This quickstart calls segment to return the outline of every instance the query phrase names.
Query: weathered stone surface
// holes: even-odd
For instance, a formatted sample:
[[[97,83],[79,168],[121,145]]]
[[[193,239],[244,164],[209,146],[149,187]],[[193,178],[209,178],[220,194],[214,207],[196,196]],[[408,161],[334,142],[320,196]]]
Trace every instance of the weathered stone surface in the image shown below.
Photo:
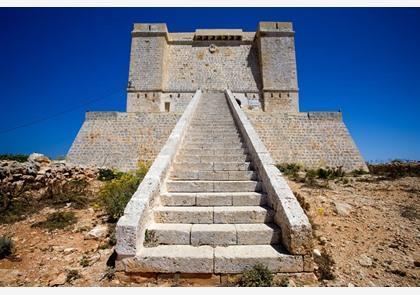
[[[333,202],[334,207],[333,208],[334,212],[341,216],[347,216],[350,214],[352,207],[352,206],[346,203],[342,202],[334,201],[336,202]]]
[[[154,215],[157,222],[164,223],[213,223],[213,207],[160,207],[155,209]]]
[[[194,193],[166,193],[161,195],[161,201],[164,206],[192,206],[196,205],[196,194]]]
[[[235,225],[231,224],[194,224],[191,229],[191,245],[195,246],[202,245],[212,245],[210,246],[219,245],[233,245],[237,243],[236,232]]]
[[[103,238],[107,235],[108,231],[108,226],[106,225],[98,225],[96,226],[86,234],[85,239],[99,239]]]
[[[266,224],[260,223],[262,224],[237,224],[235,225],[237,233],[238,244],[245,245],[263,245],[276,244],[281,242],[280,237],[281,236],[280,232],[280,228],[274,224]]]
[[[231,206],[229,207],[214,207],[214,223],[256,223],[273,222],[273,213],[271,210],[258,206]]]
[[[145,238],[145,244],[148,243],[151,245],[159,244],[166,245],[172,245],[176,244],[181,245],[190,245],[190,238],[191,224],[186,224],[180,223],[176,224],[172,224],[154,223],[148,227],[147,232],[148,238],[147,242]]]
[[[173,273],[181,272],[184,273],[213,273],[213,248],[209,246],[204,246],[196,247],[185,245],[166,245],[149,248],[143,248],[134,258],[125,261],[125,272],[150,272]]]
[[[286,254],[282,248],[265,245],[249,245],[251,246],[237,245],[239,246],[220,247],[216,247],[214,255],[215,259],[214,266],[214,273],[240,273],[253,266],[258,263],[261,263],[268,267],[269,270],[273,272],[299,272],[303,271],[303,261],[302,256],[295,256]]]
[[[196,205],[199,206],[228,206],[232,205],[232,197],[228,194],[230,193],[197,193],[196,196]]]

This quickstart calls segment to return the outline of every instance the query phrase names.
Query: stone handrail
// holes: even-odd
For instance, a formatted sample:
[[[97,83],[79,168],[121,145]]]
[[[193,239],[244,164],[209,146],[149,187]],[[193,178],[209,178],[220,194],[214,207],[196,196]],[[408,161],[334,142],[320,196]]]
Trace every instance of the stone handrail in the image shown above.
[[[171,166],[177,152],[181,145],[193,114],[198,104],[201,94],[201,90],[197,90],[181,117],[174,128],[165,144],[151,166],[137,190],[131,198],[124,210],[124,214],[118,221],[116,228],[116,240],[117,238],[116,250],[119,259],[135,255],[137,250],[143,243],[145,232],[145,225],[152,220],[152,214],[151,209],[158,198],[161,191],[161,187]]]
[[[312,229],[308,219],[293,193],[285,180],[275,165],[275,163],[247,117],[236,101],[233,94],[230,90],[224,90],[235,121],[252,159],[255,168],[260,176],[264,189],[267,194],[268,204],[272,207],[275,212],[275,223],[280,226],[281,230],[283,244],[291,254],[307,254],[311,251],[312,245]]]

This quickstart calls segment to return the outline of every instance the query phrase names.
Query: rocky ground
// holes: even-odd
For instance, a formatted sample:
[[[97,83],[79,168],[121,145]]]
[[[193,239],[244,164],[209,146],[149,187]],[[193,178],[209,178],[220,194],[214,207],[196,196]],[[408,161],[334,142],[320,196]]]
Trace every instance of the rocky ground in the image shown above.
[[[420,286],[420,255],[419,250],[420,232],[419,213],[420,183],[419,178],[407,177],[391,180],[379,180],[371,175],[343,179],[324,181],[319,185],[312,185],[288,180],[289,184],[306,210],[314,227],[314,257],[317,262],[315,271],[320,281],[310,285],[329,286]],[[90,201],[88,206],[80,209],[69,202],[62,206],[51,205],[46,203],[27,213],[24,217],[17,221],[0,223],[0,236],[10,236],[15,244],[14,255],[0,260],[0,286],[169,286],[174,284],[170,281],[156,281],[151,278],[134,281],[108,267],[113,263],[112,229],[115,225],[109,222],[104,210],[95,202],[95,194],[102,185],[100,181],[96,180],[94,170],[64,167],[57,163],[63,177],[79,177],[89,179]],[[49,230],[32,226],[38,222],[43,221],[47,215],[57,211],[74,212],[77,220],[74,224],[63,229]],[[60,174],[44,168],[57,165],[53,163],[37,163],[38,167],[32,181],[37,178],[37,173],[55,175]],[[299,285],[299,282],[289,281],[289,285]],[[325,253],[329,253],[331,258],[325,260]],[[2,162],[0,167],[11,166]]]
[[[406,177],[394,180],[380,180],[376,181],[377,177],[367,176],[346,178],[348,183],[329,181],[328,188],[316,188],[288,180],[290,186],[306,205],[308,214],[314,227],[315,258],[324,249],[330,254],[335,264],[333,268],[335,279],[331,280],[321,280],[320,285],[337,286],[420,286],[420,225],[419,218],[420,196],[420,179],[416,177]]]

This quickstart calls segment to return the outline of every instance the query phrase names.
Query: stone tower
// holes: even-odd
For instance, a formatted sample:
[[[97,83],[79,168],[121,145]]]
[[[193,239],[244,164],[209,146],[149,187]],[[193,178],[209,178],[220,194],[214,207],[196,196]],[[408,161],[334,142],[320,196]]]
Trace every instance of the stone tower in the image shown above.
[[[197,89],[205,91],[222,91],[229,89],[246,113],[271,155],[277,163],[298,163],[311,168],[321,166],[342,166],[345,170],[366,169],[365,164],[342,119],[342,114],[338,112],[299,112],[299,94],[293,28],[290,22],[260,22],[256,32],[245,32],[240,29],[198,29],[194,32],[184,33],[169,33],[166,24],[152,24],[138,23],[133,25],[127,95],[127,112],[88,112],[85,120],[67,156],[69,163],[113,167],[123,170],[135,169],[138,161],[152,161],[160,150]]]

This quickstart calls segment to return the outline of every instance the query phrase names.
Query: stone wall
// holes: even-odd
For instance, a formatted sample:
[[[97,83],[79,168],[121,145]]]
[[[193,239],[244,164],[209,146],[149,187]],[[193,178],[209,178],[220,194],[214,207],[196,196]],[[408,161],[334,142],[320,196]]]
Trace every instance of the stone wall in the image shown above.
[[[194,94],[193,92],[164,92],[166,93],[158,92],[129,92],[127,95],[127,112],[171,112],[182,113],[185,109]]]
[[[227,42],[215,41],[213,43],[207,42],[199,42],[188,44],[173,44],[169,45],[168,60],[166,67],[167,72],[165,76],[164,89],[167,91],[193,91],[199,88],[206,90],[217,90],[230,89],[236,92],[246,92],[259,91],[261,86],[260,79],[261,77],[259,69],[257,48],[251,44],[245,44],[235,41],[229,44]],[[216,46],[214,53],[209,50],[211,43]]]
[[[259,111],[246,111],[247,115],[273,158],[278,163],[299,163],[310,168],[315,168],[321,166],[332,166],[330,167],[343,166],[344,170],[366,169],[366,165],[342,120],[341,113],[300,113],[292,114],[284,113],[270,114]]]
[[[176,113],[131,113],[109,112],[87,112],[85,120],[67,156],[67,161],[71,164],[113,167],[123,171],[136,169],[138,161],[153,161],[156,156],[160,151],[167,138],[181,115]]]

